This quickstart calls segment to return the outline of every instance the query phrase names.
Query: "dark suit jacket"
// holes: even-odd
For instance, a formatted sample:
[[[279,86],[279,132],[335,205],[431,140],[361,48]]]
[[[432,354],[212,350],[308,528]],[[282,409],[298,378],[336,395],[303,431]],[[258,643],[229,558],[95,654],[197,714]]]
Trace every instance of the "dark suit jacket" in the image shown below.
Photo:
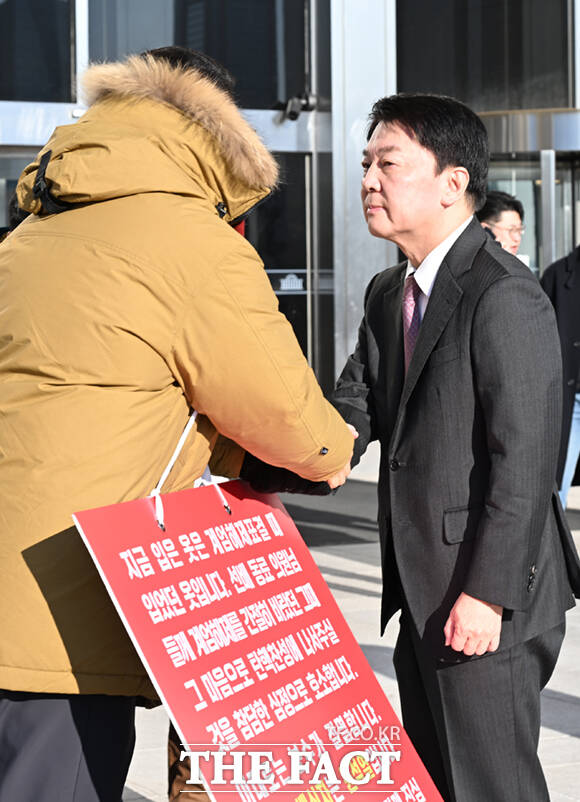
[[[557,481],[561,484],[566,458],[575,396],[580,385],[580,246],[566,257],[550,265],[542,275],[540,282],[551,301],[555,310],[562,352],[563,366],[563,413],[560,451],[558,460]],[[580,470],[577,469],[573,484],[580,484]]]
[[[382,627],[401,604],[400,585],[420,636],[440,661],[465,659],[444,646],[443,626],[460,591],[505,607],[501,649],[529,638],[561,622],[565,610],[574,604],[570,583],[580,593],[580,564],[554,488],[561,415],[561,358],[553,310],[535,277],[522,263],[486,237],[478,222],[474,220],[451,248],[438,271],[406,379],[404,375],[401,306],[405,264],[378,273],[368,286],[357,346],[341,374],[333,400],[342,415],[360,431],[356,446],[358,455],[372,439],[380,439],[379,520],[383,561]]]

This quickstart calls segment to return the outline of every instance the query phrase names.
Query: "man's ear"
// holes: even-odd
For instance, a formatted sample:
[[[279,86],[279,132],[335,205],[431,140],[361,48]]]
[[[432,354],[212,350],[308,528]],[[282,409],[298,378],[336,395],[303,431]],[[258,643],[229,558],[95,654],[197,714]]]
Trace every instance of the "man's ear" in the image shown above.
[[[467,169],[461,166],[451,166],[444,169],[444,180],[442,198],[442,202],[443,206],[447,207],[451,206],[465,196],[469,183],[470,177]]]

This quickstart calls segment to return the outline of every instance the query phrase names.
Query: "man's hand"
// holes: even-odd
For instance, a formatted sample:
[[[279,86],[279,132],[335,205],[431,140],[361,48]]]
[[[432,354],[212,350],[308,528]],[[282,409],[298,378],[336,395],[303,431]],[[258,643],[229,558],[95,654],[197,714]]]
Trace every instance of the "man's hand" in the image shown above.
[[[351,460],[345,465],[343,469],[334,475],[327,481],[331,489],[334,489],[344,484],[351,470]],[[358,432],[352,425],[346,424],[354,439],[358,439]]]
[[[479,655],[497,650],[500,639],[503,607],[488,603],[470,596],[465,593],[461,593],[453,607],[444,628],[445,639],[445,645],[469,656],[475,654]]]

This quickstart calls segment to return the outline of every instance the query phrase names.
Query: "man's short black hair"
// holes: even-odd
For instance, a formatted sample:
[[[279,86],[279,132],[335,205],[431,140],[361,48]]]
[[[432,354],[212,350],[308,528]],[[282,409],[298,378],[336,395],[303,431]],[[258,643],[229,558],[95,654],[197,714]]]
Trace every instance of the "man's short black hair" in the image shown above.
[[[171,66],[187,69],[194,69],[210,80],[220,89],[233,98],[234,94],[235,79],[225,67],[206,54],[179,46],[169,46],[145,51],[139,55],[144,56],[148,55],[158,59],[162,59],[168,62]]]
[[[485,203],[476,215],[480,222],[496,222],[504,211],[515,211],[519,216],[522,223],[524,218],[524,209],[522,203],[515,197],[503,191],[492,190],[488,191]]]
[[[430,94],[401,93],[380,99],[374,104],[370,116],[369,139],[379,123],[399,125],[407,135],[434,154],[439,172],[450,166],[461,166],[467,170],[470,178],[467,190],[472,199],[476,211],[485,203],[489,153],[488,137],[485,126],[477,115],[464,104],[450,97]]]
[[[29,213],[19,207],[16,192],[14,191],[10,198],[8,206],[8,229],[11,231],[15,229],[22,221],[28,217]]]

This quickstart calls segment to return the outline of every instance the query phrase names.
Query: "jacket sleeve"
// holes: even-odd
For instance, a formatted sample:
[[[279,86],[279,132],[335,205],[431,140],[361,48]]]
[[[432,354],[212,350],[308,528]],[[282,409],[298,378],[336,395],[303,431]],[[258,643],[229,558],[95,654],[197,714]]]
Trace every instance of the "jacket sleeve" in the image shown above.
[[[535,561],[546,520],[555,479],[561,421],[561,362],[554,314],[549,300],[533,277],[506,277],[495,282],[483,293],[475,313],[472,332],[471,355],[476,386],[484,417],[489,458],[489,478],[483,513],[474,543],[472,558],[464,590],[474,597],[512,609],[525,609],[529,603],[528,576]]]
[[[267,463],[287,468],[307,479],[320,482],[329,479],[350,461],[354,439],[339,414],[325,399],[313,373],[303,355],[290,324],[278,310],[277,300],[261,263],[251,246],[232,231],[232,236],[237,238],[227,258],[205,271],[191,297],[184,300],[182,324],[177,331],[171,356],[172,369],[192,406],[210,419],[220,433]]]
[[[359,433],[359,437],[355,440],[353,457],[351,462],[352,468],[359,462],[370,441],[375,438],[373,432],[373,416],[367,360],[367,325],[365,317],[359,328],[358,339],[354,353],[349,357],[330,400],[341,414],[344,420],[354,426]],[[248,453],[245,457],[241,472],[241,478],[246,479],[254,489],[263,492],[277,492],[298,493],[310,495],[327,495],[332,492],[326,482],[308,482],[290,471],[265,464]],[[373,278],[365,294],[365,308],[374,280]]]
[[[349,357],[338,379],[336,387],[331,397],[332,403],[340,413],[346,422],[354,426],[358,433],[358,437],[355,441],[352,463],[353,468],[359,462],[370,442],[376,439],[376,433],[374,409],[372,401],[371,384],[369,376],[369,347],[367,329],[366,311],[373,285],[377,277],[375,277],[367,287],[364,300],[365,315],[359,327],[357,342],[354,351]]]

